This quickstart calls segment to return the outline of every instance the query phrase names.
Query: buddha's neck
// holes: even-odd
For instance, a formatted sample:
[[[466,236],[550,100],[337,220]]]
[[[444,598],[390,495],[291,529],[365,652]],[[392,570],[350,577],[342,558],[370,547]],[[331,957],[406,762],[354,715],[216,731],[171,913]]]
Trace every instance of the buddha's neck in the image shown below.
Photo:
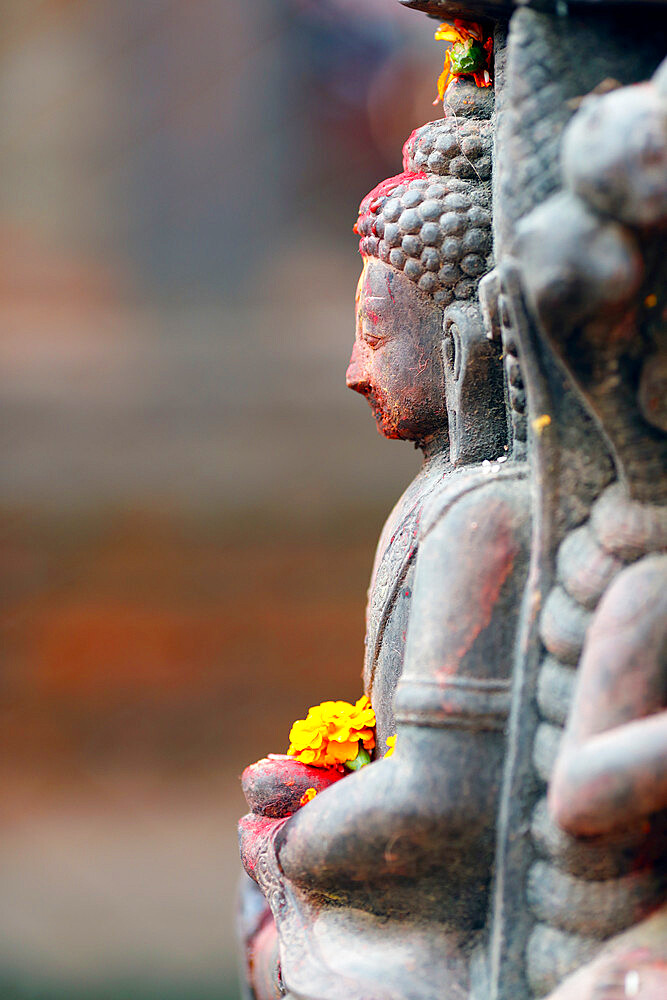
[[[449,458],[449,437],[448,428],[445,427],[435,433],[427,439],[417,444],[423,454],[424,458],[422,468],[426,469],[435,461],[440,461],[444,458]]]

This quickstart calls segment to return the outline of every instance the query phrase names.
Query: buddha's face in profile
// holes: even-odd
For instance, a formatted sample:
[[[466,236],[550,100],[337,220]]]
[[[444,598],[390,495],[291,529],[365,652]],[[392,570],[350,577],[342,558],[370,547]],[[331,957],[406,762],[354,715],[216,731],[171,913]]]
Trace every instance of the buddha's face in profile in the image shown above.
[[[356,336],[346,378],[348,387],[366,396],[381,434],[389,438],[425,442],[447,427],[443,362],[441,348],[443,312],[440,308],[401,272],[374,258],[365,258],[356,296]]]

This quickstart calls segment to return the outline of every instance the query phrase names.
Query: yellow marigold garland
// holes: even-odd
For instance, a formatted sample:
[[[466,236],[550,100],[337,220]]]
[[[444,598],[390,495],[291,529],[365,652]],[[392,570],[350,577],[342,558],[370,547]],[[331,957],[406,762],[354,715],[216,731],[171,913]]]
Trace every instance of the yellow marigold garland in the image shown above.
[[[310,708],[306,719],[295,721],[290,732],[290,744],[287,753],[303,763],[316,767],[354,770],[370,761],[369,751],[375,747],[375,714],[367,697],[363,695],[354,705],[343,701],[328,701]]]

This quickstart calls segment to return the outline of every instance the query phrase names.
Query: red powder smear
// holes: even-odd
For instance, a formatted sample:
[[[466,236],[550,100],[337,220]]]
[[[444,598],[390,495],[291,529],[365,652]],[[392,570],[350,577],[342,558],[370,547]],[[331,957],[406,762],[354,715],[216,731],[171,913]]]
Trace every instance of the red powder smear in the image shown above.
[[[399,185],[408,185],[416,179],[425,179],[427,175],[424,171],[416,171],[404,170],[402,173],[386,179],[382,181],[367,194],[360,204],[357,222],[353,228],[354,233],[359,233],[359,221],[365,218],[376,214],[384,202]],[[414,135],[414,131],[408,141],[408,144]]]
[[[379,318],[378,314],[366,308],[365,312],[365,316],[373,325],[377,325]]]

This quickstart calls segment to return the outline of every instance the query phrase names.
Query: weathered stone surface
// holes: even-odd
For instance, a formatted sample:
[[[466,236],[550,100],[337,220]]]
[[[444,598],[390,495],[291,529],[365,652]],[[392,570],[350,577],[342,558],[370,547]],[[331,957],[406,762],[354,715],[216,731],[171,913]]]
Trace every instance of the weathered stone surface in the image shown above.
[[[638,22],[605,2],[565,11],[547,3],[509,15],[515,4],[417,0],[412,4],[433,14],[497,17],[495,95],[457,80],[446,119],[417,128],[404,147],[404,173],[379,184],[363,201],[357,226],[364,265],[357,298],[356,337],[346,382],[366,397],[382,435],[415,442],[424,451],[424,466],[390,515],[378,546],[368,599],[364,685],[377,717],[377,754],[370,766],[333,784],[301,809],[281,770],[261,762],[245,770],[244,789],[253,812],[240,822],[242,859],[267,901],[262,921],[246,921],[244,936],[253,1000],[283,995],[308,1000],[537,1000],[589,1000],[634,995],[650,1000],[667,995],[667,946],[659,934],[667,907],[667,480],[667,444],[660,393],[666,364],[664,223],[667,85],[657,40],[665,15],[648,4]],[[398,734],[396,752],[384,758],[386,738]]]

